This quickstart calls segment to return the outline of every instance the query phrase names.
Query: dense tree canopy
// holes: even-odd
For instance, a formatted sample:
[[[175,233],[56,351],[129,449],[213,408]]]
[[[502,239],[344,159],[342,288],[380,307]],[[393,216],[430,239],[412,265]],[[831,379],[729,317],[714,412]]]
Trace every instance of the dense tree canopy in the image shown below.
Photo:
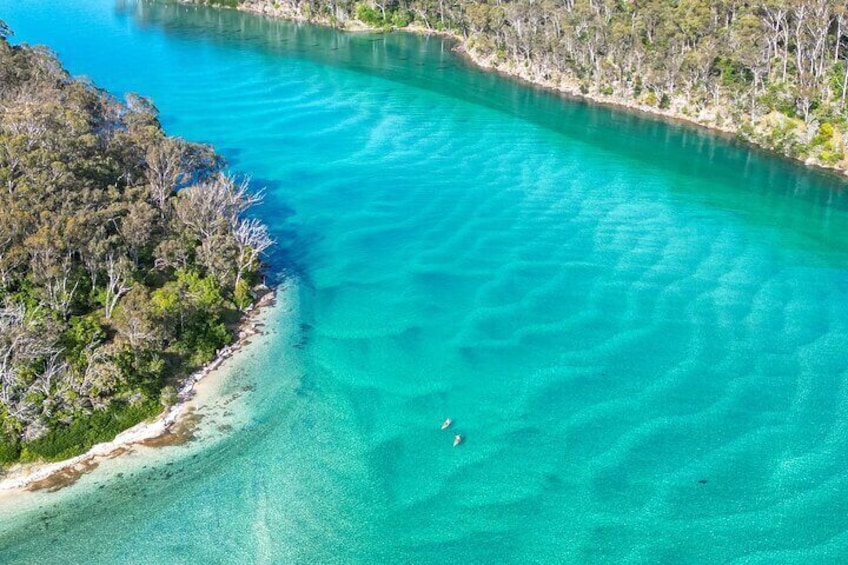
[[[340,25],[353,18],[375,26],[402,27],[412,23],[432,29],[447,30],[458,36],[469,51],[499,68],[540,83],[577,90],[590,95],[668,111],[704,124],[738,131],[745,138],[794,157],[811,159],[826,165],[848,168],[845,139],[848,87],[848,3],[841,0],[366,0],[229,0],[229,4]]]
[[[239,310],[251,304],[251,290],[259,277],[260,256],[271,243],[266,226],[245,214],[262,196],[221,172],[222,162],[210,148],[165,136],[154,108],[146,99],[131,95],[124,104],[89,84],[69,77],[53,54],[42,48],[9,45],[9,31],[0,21],[0,462],[40,457],[55,458],[70,455],[158,411],[178,378],[213,358],[215,351],[230,341]]]

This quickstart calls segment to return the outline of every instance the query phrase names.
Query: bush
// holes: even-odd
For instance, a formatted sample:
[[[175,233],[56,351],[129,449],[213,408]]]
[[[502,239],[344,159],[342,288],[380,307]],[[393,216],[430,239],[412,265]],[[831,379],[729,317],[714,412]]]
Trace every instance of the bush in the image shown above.
[[[813,139],[812,142],[813,146],[822,145],[831,140],[834,134],[834,128],[832,124],[825,122],[819,125],[817,133]]]
[[[93,412],[89,417],[79,416],[68,426],[57,426],[40,439],[24,444],[20,454],[20,460],[26,462],[38,460],[55,461],[75,456],[88,450],[95,444],[112,440],[119,433],[138,423],[154,416],[162,410],[157,402],[149,401],[137,404],[116,403],[106,410]]]
[[[634,81],[633,88],[633,93],[634,97],[638,98],[642,94],[643,90],[642,78],[637,76]]]
[[[17,461],[20,455],[20,444],[12,438],[0,438],[0,466]]]
[[[356,6],[355,17],[363,23],[374,26],[381,26],[385,23],[380,12],[369,6],[364,4],[360,4]]]
[[[842,156],[838,153],[834,151],[830,150],[823,150],[820,155],[820,159],[823,164],[830,165],[835,165],[840,162]]]
[[[174,386],[169,385],[164,387],[161,391],[160,396],[160,404],[163,408],[167,409],[173,406],[177,403],[178,399],[178,392]]]
[[[237,307],[243,310],[252,304],[253,298],[250,291],[250,286],[246,281],[242,279],[236,285],[234,289],[234,301]]]
[[[400,28],[407,27],[410,23],[411,19],[411,15],[405,11],[398,11],[393,14],[391,20],[392,26]]]
[[[657,105],[658,100],[655,93],[653,91],[649,91],[643,98],[643,103],[648,106],[653,106]]]
[[[183,333],[175,345],[175,349],[187,358],[188,368],[199,367],[212,361],[217,351],[232,341],[232,336],[223,323],[216,320],[207,320],[186,327]]]
[[[764,94],[759,98],[759,102],[766,107],[777,111],[789,117],[794,118],[798,117],[795,105],[794,96],[789,92],[788,88],[785,84],[773,83],[768,85]]]
[[[99,322],[98,323],[96,314],[91,314],[84,316],[75,316],[70,319],[70,326],[63,336],[63,343],[67,355],[67,359],[74,365],[78,367],[83,367],[87,361],[86,349],[92,344],[101,344],[106,338],[106,334]]]
[[[742,64],[729,58],[717,57],[714,61],[711,70],[712,74],[717,74],[720,78],[722,85],[727,88],[741,88],[751,83],[753,79],[753,75],[749,69]]]

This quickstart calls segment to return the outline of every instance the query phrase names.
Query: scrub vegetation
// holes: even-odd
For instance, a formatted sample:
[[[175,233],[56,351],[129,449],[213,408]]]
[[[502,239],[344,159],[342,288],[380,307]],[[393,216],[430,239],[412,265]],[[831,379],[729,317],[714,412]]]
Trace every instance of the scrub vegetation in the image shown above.
[[[181,378],[213,359],[218,349],[231,342],[241,311],[253,302],[252,288],[260,281],[261,255],[272,243],[265,225],[247,214],[262,196],[222,172],[222,161],[209,147],[166,136],[149,101],[134,95],[122,103],[88,83],[70,78],[54,55],[43,48],[10,45],[8,28],[0,22],[0,465],[14,461],[55,460],[74,455],[157,413],[174,401]]]

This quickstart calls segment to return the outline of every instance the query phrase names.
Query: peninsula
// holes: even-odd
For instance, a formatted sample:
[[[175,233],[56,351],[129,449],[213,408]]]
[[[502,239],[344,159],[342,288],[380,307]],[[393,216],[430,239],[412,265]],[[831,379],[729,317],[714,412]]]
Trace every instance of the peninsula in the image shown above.
[[[256,299],[255,289],[261,282],[261,256],[272,243],[267,226],[247,214],[263,196],[248,184],[222,173],[223,160],[209,147],[166,136],[151,102],[134,94],[122,103],[91,84],[70,77],[53,54],[44,48],[9,44],[10,30],[0,21],[0,278],[0,468],[16,462],[55,461],[72,457],[142,421],[165,412],[178,401],[177,391],[192,373],[215,359],[217,353],[235,340],[240,320]]]

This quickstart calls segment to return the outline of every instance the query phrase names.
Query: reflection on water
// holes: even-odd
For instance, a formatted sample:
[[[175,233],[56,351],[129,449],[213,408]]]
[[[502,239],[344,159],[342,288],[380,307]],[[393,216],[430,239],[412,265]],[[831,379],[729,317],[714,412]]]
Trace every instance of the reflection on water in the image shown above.
[[[840,256],[848,252],[845,217],[833,218],[830,211],[848,209],[846,182],[835,174],[809,169],[694,126],[676,124],[653,117],[576,100],[480,70],[453,52],[454,41],[437,36],[426,37],[405,33],[345,33],[321,27],[283,21],[230,10],[219,10],[160,1],[150,2],[120,0],[117,9],[141,26],[157,26],[170,36],[187,41],[207,41],[231,48],[253,50],[287,60],[295,58],[355,71],[442,94],[514,116],[610,153],[610,160],[633,160],[635,166],[655,167],[678,176],[673,188],[685,196],[739,213],[743,220],[793,231],[803,230],[802,239],[788,238],[787,244],[825,245]],[[810,216],[818,217],[818,223],[810,223]]]
[[[217,410],[206,414],[198,429],[223,441],[185,444],[186,458],[153,462],[134,476],[108,482],[100,468],[34,516],[0,524],[0,562],[55,562],[551,563],[728,562],[750,559],[787,562],[842,562],[848,554],[848,355],[846,205],[842,182],[695,129],[568,100],[468,67],[442,38],[344,33],[232,12],[157,2],[68,2],[0,0],[0,11],[27,41],[50,41],[72,70],[115,92],[139,91],[154,97],[168,132],[215,144],[239,170],[269,189],[261,214],[281,244],[273,266],[299,275],[296,320],[280,315],[268,324],[268,340],[233,376]],[[454,449],[451,434],[438,429],[447,416],[466,441]]]

